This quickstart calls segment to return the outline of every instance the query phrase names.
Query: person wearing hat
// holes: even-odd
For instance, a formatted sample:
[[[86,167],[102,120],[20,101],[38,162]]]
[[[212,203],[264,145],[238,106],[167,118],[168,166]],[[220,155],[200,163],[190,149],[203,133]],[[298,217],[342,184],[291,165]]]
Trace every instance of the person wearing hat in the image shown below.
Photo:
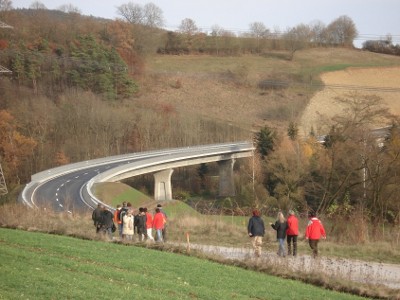
[[[287,223],[288,227],[286,232],[287,236],[288,255],[291,255],[296,256],[297,254],[297,247],[298,227],[298,219],[295,215],[295,213],[293,210],[289,210],[289,215],[287,219]],[[291,246],[293,242],[293,251],[292,253],[292,248]]]
[[[261,217],[260,218],[260,214],[259,210],[256,209],[252,211],[252,216],[249,220],[248,225],[248,234],[252,239],[252,245],[254,249],[254,252],[256,257],[260,257],[261,253],[262,239],[265,233],[265,228],[264,223]]]

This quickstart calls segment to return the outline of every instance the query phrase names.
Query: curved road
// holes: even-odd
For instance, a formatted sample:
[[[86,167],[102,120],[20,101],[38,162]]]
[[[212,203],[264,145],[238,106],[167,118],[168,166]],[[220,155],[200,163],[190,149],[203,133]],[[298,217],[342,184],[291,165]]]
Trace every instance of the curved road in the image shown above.
[[[144,152],[106,158],[74,164],[64,166],[39,173],[32,176],[32,182],[26,186],[19,199],[31,207],[41,207],[47,209],[51,209],[57,212],[64,211],[71,212],[77,210],[93,209],[97,204],[99,200],[94,198],[89,194],[87,186],[88,182],[93,180],[98,175],[107,171],[113,173],[113,170],[130,169],[134,165],[136,169],[143,165],[161,165],[172,160],[181,161],[191,160],[198,157],[208,157],[220,155],[221,156],[242,153],[251,153],[254,149],[252,144],[248,142],[239,142],[235,143],[229,143],[208,145]]]
[[[34,190],[32,197],[32,202],[34,206],[45,208],[50,208],[56,212],[65,211],[70,212],[75,209],[79,210],[90,209],[94,208],[96,206],[96,202],[92,201],[88,202],[81,194],[86,187],[87,182],[95,176],[111,168],[121,165],[121,163],[113,163],[105,166],[96,166],[59,176],[40,185]]]

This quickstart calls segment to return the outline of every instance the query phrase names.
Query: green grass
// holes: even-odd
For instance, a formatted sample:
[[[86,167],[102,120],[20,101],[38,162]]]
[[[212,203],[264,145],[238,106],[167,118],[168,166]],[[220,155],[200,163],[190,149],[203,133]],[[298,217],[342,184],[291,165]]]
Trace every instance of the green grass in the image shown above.
[[[168,230],[170,239],[176,241],[185,241],[185,234],[189,231],[192,243],[198,243],[225,246],[240,247],[244,245],[250,247],[248,244],[247,231],[248,216],[210,215],[202,215],[188,205],[181,201],[166,201],[163,206],[170,220]],[[321,254],[325,256],[389,263],[400,263],[400,253],[396,244],[385,242],[380,243],[374,242],[361,244],[337,243],[333,237],[328,235],[328,239],[320,243]],[[141,206],[147,206],[150,212],[154,213],[154,209],[157,203],[154,199],[124,184],[106,183],[96,187],[107,200],[109,204],[114,205],[121,203],[123,199],[128,199],[136,209]],[[274,218],[263,216],[266,227],[266,232],[265,241],[269,241],[264,246],[265,250],[276,252],[277,247],[276,238],[276,232],[270,227],[269,222],[275,222]],[[300,254],[310,254],[309,244],[304,240],[304,230],[306,226],[307,220],[300,220],[300,230],[303,234],[300,234],[298,248]],[[325,220],[325,227],[329,231],[330,223]],[[184,218],[190,218],[182,223],[180,222]],[[115,192],[115,196],[111,195]]]
[[[273,51],[264,56],[250,55],[245,55],[234,57],[198,56],[194,55],[182,56],[158,55],[148,62],[150,69],[155,72],[163,72],[204,73],[212,74],[228,71],[236,72],[245,66],[249,78],[256,78],[263,74],[275,73],[296,74],[308,79],[310,75],[316,78],[320,73],[341,70],[350,67],[365,67],[396,66],[400,65],[400,58],[394,56],[384,55],[363,51],[349,49],[335,48],[319,48],[317,49],[307,49],[296,52],[293,60],[289,62],[281,52],[277,52],[278,55],[273,55]]]
[[[60,236],[6,229],[0,229],[0,257],[1,279],[0,299],[119,299],[123,297],[130,299],[362,299],[355,296],[327,290],[291,280],[287,280],[231,266],[222,265],[202,259],[138,247],[95,241],[89,241]]]
[[[95,186],[95,195],[104,202],[114,207],[118,204],[122,204],[124,201],[129,202],[136,208],[141,206],[143,204],[148,203],[154,201],[152,198],[137,190],[132,188],[128,185],[121,183],[108,182],[104,183],[100,183]]]

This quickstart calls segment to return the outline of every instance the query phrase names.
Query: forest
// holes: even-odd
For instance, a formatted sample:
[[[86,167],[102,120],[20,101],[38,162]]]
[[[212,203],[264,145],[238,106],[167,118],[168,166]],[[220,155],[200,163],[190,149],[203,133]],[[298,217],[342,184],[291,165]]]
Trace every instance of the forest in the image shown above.
[[[300,99],[299,109],[289,116],[278,109],[263,117],[262,123],[248,125],[235,123],[194,113],[188,114],[165,102],[150,101],[146,96],[169,79],[162,74],[150,72],[150,66],[158,56],[212,56],[217,58],[254,56],[275,58],[287,64],[294,62],[299,51],[319,48],[350,49],[358,30],[350,18],[341,16],[326,27],[300,25],[278,34],[270,31],[262,23],[254,22],[247,33],[239,36],[215,27],[211,34],[200,33],[192,19],[184,19],[178,31],[163,30],[156,14],[145,14],[150,11],[162,13],[153,5],[143,7],[124,5],[118,7],[121,19],[109,20],[81,15],[77,9],[69,6],[59,10],[47,10],[36,2],[37,6],[29,9],[3,8],[0,12],[0,20],[13,27],[0,28],[0,63],[3,68],[0,77],[0,160],[9,193],[0,197],[2,202],[12,201],[34,173],[64,164],[106,156],[146,150],[245,140],[253,140],[259,151],[253,162],[236,164],[237,197],[228,200],[231,210],[238,214],[246,208],[258,206],[270,215],[278,210],[291,208],[303,214],[311,209],[328,216],[348,220],[356,217],[363,225],[370,221],[386,224],[400,224],[400,196],[398,182],[400,171],[400,148],[397,121],[380,103],[379,96],[366,96],[353,93],[339,100],[346,108],[346,113],[336,117],[330,131],[321,143],[312,128],[306,137],[300,136],[297,124],[301,110],[315,91],[315,87],[300,90],[298,84],[304,84],[310,78],[300,75],[273,73],[274,77],[250,82],[245,80],[249,72],[246,66],[224,73],[218,77],[226,89],[253,89],[260,95],[294,106],[294,99]],[[187,201],[193,196],[216,199],[213,166],[204,166],[184,171],[174,185],[176,197]],[[378,143],[367,129],[383,118],[390,134]],[[167,86],[177,93],[183,90],[180,78]],[[187,182],[186,172],[197,178]],[[292,84],[284,85],[282,78],[291,80]],[[141,12],[141,18],[135,18],[134,12]],[[223,206],[227,199],[222,199],[219,204]]]

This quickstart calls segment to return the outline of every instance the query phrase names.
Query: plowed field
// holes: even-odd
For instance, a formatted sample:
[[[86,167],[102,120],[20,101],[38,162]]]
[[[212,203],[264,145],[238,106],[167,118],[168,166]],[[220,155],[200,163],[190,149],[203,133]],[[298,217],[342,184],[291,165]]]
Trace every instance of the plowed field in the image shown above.
[[[386,105],[394,115],[400,115],[400,67],[394,67],[392,68],[350,68],[345,70],[326,73],[321,76],[321,78],[326,87],[312,98],[303,115],[301,121],[301,133],[306,134],[310,132],[312,126],[317,134],[324,134],[328,129],[330,117],[341,113],[342,109],[335,101],[335,97],[340,97],[352,91],[367,95],[376,95],[382,98],[382,104]],[[356,86],[356,89],[352,89],[348,86]]]

